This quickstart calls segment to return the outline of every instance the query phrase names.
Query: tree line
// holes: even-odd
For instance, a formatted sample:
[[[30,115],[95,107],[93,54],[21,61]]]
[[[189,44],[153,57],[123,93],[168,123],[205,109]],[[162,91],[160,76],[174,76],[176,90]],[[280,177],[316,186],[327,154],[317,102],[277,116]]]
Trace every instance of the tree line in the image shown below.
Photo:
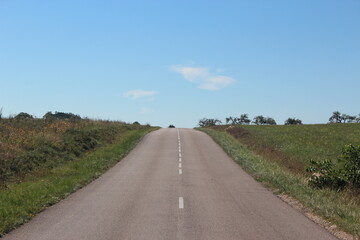
[[[276,121],[271,117],[265,117],[262,115],[255,116],[251,121],[248,114],[242,114],[238,117],[229,116],[225,118],[225,124],[232,125],[247,125],[251,124],[256,125],[277,125]],[[335,111],[329,119],[329,123],[360,123],[360,114],[357,116],[345,114],[340,113],[339,111]],[[199,121],[198,125],[201,127],[209,127],[222,124],[222,121],[218,119],[208,118],[204,118]],[[290,117],[284,121],[284,125],[302,125],[302,120],[295,118]]]

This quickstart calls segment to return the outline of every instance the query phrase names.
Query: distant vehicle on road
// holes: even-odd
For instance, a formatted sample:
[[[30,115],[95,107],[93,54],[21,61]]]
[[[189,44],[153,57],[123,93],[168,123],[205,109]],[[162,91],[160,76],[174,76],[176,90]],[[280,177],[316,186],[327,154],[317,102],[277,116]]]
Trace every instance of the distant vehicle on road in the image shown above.
[[[169,125],[168,129],[169,128],[175,128],[175,126],[173,125]]]

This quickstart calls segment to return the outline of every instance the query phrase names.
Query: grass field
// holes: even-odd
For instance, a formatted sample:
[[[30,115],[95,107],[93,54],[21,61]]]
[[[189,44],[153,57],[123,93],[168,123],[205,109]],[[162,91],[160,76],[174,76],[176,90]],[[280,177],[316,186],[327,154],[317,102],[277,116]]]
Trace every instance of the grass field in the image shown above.
[[[2,167],[2,186],[0,190],[0,237],[7,232],[30,219],[37,213],[60,200],[93,180],[119,161],[133,148],[145,134],[158,128],[133,124],[126,124],[117,122],[95,121],[78,121],[74,122],[64,121],[45,122],[36,118],[35,120],[17,121],[1,120],[0,125],[0,143],[6,147],[1,147],[0,163]]]
[[[342,229],[359,237],[360,237],[360,203],[359,192],[348,189],[342,192],[338,192],[328,189],[314,189],[307,184],[307,176],[304,168],[310,159],[322,160],[329,159],[336,161],[340,154],[342,147],[346,144],[360,144],[360,124],[329,124],[323,125],[279,126],[218,126],[212,129],[200,129],[207,133],[237,162],[248,172],[265,185],[273,189],[278,194],[286,194],[300,201],[303,205],[330,222],[334,223]]]
[[[301,174],[305,173],[305,166],[310,159],[317,160],[323,160],[328,159],[336,162],[340,155],[341,151],[345,144],[360,145],[360,124],[336,124],[302,125],[270,126],[257,126],[253,125],[233,126],[221,126],[216,129],[226,131],[258,154],[274,161],[278,162],[292,171]]]

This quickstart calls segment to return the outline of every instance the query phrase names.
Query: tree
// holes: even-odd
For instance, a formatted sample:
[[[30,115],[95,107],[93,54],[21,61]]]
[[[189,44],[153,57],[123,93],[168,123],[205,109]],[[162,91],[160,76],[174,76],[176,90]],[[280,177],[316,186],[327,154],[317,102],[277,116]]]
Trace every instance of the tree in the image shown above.
[[[209,127],[221,124],[222,122],[220,120],[216,119],[210,119],[204,118],[200,120],[199,121],[198,125],[201,127]]]
[[[225,120],[227,125],[228,124],[230,123],[233,122],[233,117],[229,116],[231,117],[227,117]]]
[[[253,119],[253,123],[257,125],[274,125],[278,124],[276,122],[273,118],[269,117],[266,118],[261,115],[258,116],[257,116]]]
[[[27,113],[23,112],[22,112],[17,115],[15,117],[16,120],[32,119],[33,119],[33,116]]]
[[[342,121],[342,117],[340,112],[339,111],[336,111],[332,113],[334,114],[329,118],[329,123],[341,123]]]
[[[262,115],[260,115],[255,117],[254,116],[253,122],[254,124],[259,125],[264,125],[266,122],[265,116],[264,118]]]
[[[275,120],[273,118],[269,117],[265,119],[265,124],[268,125],[276,125],[277,124]]]
[[[239,119],[239,123],[242,124],[248,124],[252,121],[248,118],[248,114],[241,114]]]
[[[359,123],[360,123],[360,113],[356,119],[356,122]]]
[[[344,122],[345,123],[352,123],[356,121],[356,116],[346,115],[348,114],[342,114],[342,119]]]
[[[289,118],[283,123],[286,125],[301,125],[302,123],[303,122],[299,119],[293,118]]]
[[[0,111],[0,121],[2,119],[3,113],[3,108],[1,106]]]
[[[346,114],[342,114],[338,111],[335,111],[331,117],[329,119],[329,123],[349,123],[360,122],[360,115],[359,113],[359,118],[355,117],[357,116],[353,116]]]
[[[236,125],[236,124],[240,124],[239,119],[240,118],[234,117],[230,117],[232,116],[229,117],[228,116],[225,120],[227,124]]]
[[[72,113],[57,112],[57,110],[53,115],[53,113],[49,111],[43,117],[44,119],[49,120],[66,120],[64,119],[71,120],[81,120],[81,117]]]

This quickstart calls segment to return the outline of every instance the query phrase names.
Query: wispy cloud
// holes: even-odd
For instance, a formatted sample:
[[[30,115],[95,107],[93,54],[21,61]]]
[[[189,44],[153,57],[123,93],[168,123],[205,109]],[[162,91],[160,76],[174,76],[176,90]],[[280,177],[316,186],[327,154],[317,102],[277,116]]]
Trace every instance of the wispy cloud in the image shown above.
[[[154,91],[135,90],[130,90],[132,91],[129,91],[125,93],[124,92],[124,97],[131,97],[133,99],[137,99],[143,97],[147,97],[152,96],[158,94],[158,92]]]
[[[227,76],[215,74],[216,73],[211,73],[208,68],[198,67],[192,67],[180,65],[173,65],[172,70],[181,74],[182,74],[185,79],[191,82],[196,83],[198,84],[198,88],[208,90],[219,90],[235,82],[235,79],[232,78]]]

